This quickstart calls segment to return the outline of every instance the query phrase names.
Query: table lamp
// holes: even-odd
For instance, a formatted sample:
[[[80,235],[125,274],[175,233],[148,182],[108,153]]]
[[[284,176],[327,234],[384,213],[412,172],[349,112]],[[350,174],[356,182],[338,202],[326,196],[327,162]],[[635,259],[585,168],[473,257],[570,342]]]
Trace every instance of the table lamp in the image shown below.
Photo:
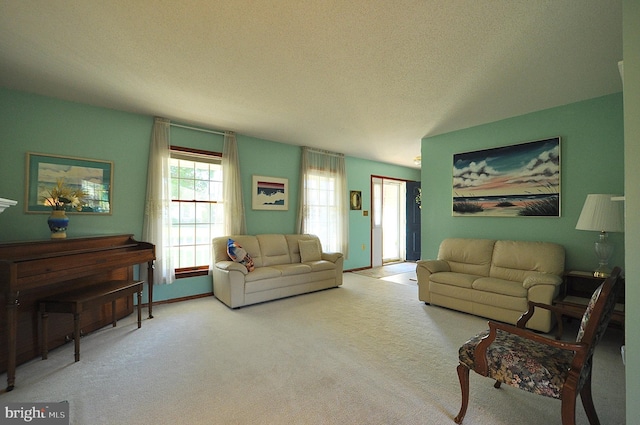
[[[595,253],[599,260],[599,266],[594,272],[594,277],[608,277],[611,271],[608,265],[609,260],[613,252],[613,244],[609,242],[607,232],[624,232],[624,219],[623,202],[611,199],[620,195],[602,194],[588,194],[575,228],[579,230],[600,231],[599,238],[595,243]]]

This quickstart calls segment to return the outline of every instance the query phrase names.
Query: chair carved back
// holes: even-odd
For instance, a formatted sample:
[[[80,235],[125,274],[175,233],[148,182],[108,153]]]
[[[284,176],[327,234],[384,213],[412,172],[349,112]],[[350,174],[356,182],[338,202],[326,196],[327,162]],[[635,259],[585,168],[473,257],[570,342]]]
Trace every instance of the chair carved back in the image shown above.
[[[590,372],[592,364],[592,359],[595,348],[604,334],[614,310],[619,286],[620,268],[616,266],[611,274],[597,289],[593,294],[581,321],[580,327],[576,338],[576,342],[582,342],[588,344],[589,348],[585,357],[580,376],[580,383],[578,388],[582,388],[584,381]]]

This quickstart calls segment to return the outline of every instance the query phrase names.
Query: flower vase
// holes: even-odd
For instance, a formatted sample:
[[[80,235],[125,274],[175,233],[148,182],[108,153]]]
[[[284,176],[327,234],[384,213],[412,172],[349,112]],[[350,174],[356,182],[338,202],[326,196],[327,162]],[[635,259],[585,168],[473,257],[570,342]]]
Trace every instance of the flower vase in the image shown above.
[[[62,238],[66,238],[66,231],[68,226],[69,220],[64,210],[53,210],[50,215],[48,219],[48,223],[51,233],[51,238],[54,239]]]

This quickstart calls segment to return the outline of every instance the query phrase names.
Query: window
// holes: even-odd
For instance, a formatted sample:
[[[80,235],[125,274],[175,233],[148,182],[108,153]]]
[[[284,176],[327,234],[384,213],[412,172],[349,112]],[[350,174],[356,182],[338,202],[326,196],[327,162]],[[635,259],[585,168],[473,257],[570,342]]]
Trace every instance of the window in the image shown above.
[[[176,147],[172,146],[170,163],[171,183],[171,248],[176,268],[176,278],[188,277],[208,274],[209,266],[211,262],[211,242],[214,237],[224,235],[223,185],[221,155],[216,153]]]
[[[302,151],[301,170],[303,188],[300,203],[297,229],[302,233],[310,233],[319,236],[324,252],[341,252],[347,259],[348,253],[348,209],[349,199],[346,187],[346,171],[344,159],[344,155],[316,149],[304,147]]]
[[[339,228],[340,209],[336,202],[337,192],[336,177],[330,172],[323,172],[318,170],[308,173],[305,184],[306,189],[307,201],[306,206],[307,210],[307,214],[305,222],[305,232],[318,236],[322,244],[324,250],[330,252],[338,252],[342,249],[339,239],[340,233],[335,230]]]

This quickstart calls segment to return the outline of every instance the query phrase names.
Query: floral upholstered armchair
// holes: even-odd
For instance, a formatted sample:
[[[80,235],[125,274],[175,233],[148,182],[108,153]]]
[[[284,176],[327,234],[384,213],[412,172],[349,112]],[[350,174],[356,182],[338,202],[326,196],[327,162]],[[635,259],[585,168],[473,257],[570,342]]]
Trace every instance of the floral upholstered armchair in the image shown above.
[[[537,394],[562,400],[561,411],[563,425],[575,425],[576,397],[579,393],[590,424],[594,425],[599,423],[593,403],[591,391],[591,374],[594,349],[604,333],[615,306],[615,302],[620,272],[620,268],[616,267],[609,278],[595,291],[584,313],[575,343],[552,339],[525,329],[526,322],[533,314],[535,308],[543,308],[551,310],[560,322],[563,311],[557,307],[530,302],[528,311],[523,315],[515,326],[490,321],[488,330],[473,337],[459,349],[459,364],[457,368],[462,394],[462,404],[459,412],[454,421],[460,425],[466,413],[469,396],[469,371],[473,370],[477,373],[495,380],[494,388],[499,388],[502,383]]]

